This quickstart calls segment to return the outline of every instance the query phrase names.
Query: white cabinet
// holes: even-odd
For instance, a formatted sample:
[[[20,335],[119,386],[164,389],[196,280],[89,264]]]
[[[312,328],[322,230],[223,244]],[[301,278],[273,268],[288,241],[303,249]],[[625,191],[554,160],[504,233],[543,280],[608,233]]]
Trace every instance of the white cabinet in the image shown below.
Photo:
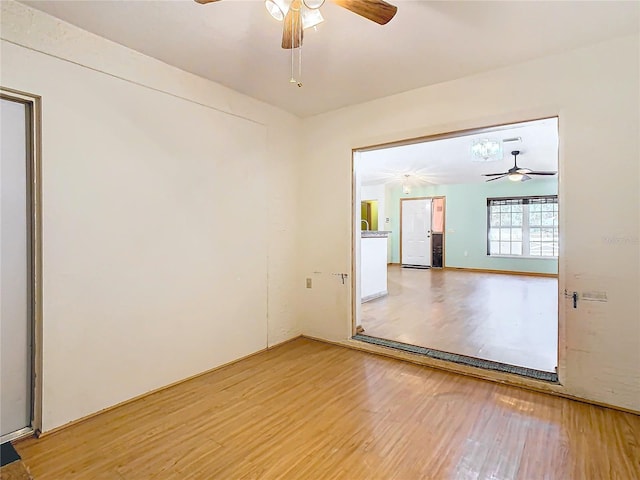
[[[361,302],[365,302],[382,296],[387,295],[387,245],[389,232],[375,231],[362,231],[361,246],[360,278],[361,280]]]

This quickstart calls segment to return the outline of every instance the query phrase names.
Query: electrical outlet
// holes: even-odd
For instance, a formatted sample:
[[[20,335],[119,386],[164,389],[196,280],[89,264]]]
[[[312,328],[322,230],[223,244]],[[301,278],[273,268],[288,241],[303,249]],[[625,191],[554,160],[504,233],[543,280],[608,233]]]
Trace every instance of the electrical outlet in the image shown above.
[[[306,288],[311,289],[312,287],[312,279],[310,278],[306,278]]]

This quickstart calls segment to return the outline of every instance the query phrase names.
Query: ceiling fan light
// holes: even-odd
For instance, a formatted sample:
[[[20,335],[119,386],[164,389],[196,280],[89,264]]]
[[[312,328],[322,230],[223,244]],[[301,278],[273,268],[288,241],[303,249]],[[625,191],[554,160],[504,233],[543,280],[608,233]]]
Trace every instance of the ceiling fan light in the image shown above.
[[[322,15],[318,9],[314,9],[312,10],[307,8],[303,8],[301,12],[302,24],[303,29],[305,29],[316,26],[324,21],[324,19]]]
[[[508,175],[508,179],[511,181],[515,182],[519,182],[523,181],[524,177],[524,175],[520,173],[513,173]]]
[[[308,8],[313,10],[319,8],[324,4],[325,0],[303,0],[303,4]]]
[[[286,15],[289,9],[290,1],[284,0],[265,0],[265,7],[272,17],[279,21],[282,21]]]

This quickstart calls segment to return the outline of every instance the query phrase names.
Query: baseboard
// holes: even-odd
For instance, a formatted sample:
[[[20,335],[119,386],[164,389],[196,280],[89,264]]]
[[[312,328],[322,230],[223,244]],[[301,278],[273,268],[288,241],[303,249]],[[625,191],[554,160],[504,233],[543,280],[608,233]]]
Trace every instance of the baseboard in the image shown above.
[[[582,403],[615,410],[640,416],[640,411],[580,397],[567,393],[561,384],[552,384],[539,380],[524,378],[512,374],[481,369],[426,357],[385,347],[370,344],[350,339],[342,342],[328,340],[303,334],[303,338],[342,347],[404,361],[436,369],[511,386],[564,398]]]
[[[302,338],[302,334],[298,334],[290,338],[276,343],[272,345],[267,347],[266,350],[271,350],[292,342],[301,338]],[[236,361],[230,363],[235,363],[241,360],[236,360],[238,361]]]
[[[134,402],[189,381],[216,371],[247,359],[264,352],[269,351],[296,340],[302,337],[302,335],[297,335],[289,339],[282,341],[221,365],[193,375],[131,398],[100,410],[52,429],[45,432],[36,431],[36,436],[40,438],[48,436],[75,425],[79,424],[104,413],[111,411],[120,407]]]
[[[500,274],[513,275],[532,276],[553,278],[557,278],[559,274],[549,273],[534,272],[514,271],[501,270],[487,269],[483,269],[460,267],[447,267],[442,268],[445,270],[454,271],[459,271],[479,273],[485,273]]]
[[[370,295],[361,298],[361,303],[365,303],[372,300],[388,295],[388,291],[384,290],[383,292],[380,292]]]

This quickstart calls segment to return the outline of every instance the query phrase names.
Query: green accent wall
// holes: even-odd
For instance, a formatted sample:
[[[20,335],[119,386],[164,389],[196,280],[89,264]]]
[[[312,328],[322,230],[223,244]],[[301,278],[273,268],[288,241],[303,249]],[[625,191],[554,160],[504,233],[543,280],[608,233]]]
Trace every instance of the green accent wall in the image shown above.
[[[473,184],[435,185],[412,187],[411,195],[403,195],[401,186],[387,187],[386,215],[389,219],[391,263],[400,263],[400,199],[436,196],[446,196],[445,211],[445,266],[452,267],[540,273],[558,273],[558,259],[516,258],[492,257],[487,255],[487,198],[545,195],[557,195],[558,187],[556,178],[536,179],[523,183],[515,183],[508,180]]]

